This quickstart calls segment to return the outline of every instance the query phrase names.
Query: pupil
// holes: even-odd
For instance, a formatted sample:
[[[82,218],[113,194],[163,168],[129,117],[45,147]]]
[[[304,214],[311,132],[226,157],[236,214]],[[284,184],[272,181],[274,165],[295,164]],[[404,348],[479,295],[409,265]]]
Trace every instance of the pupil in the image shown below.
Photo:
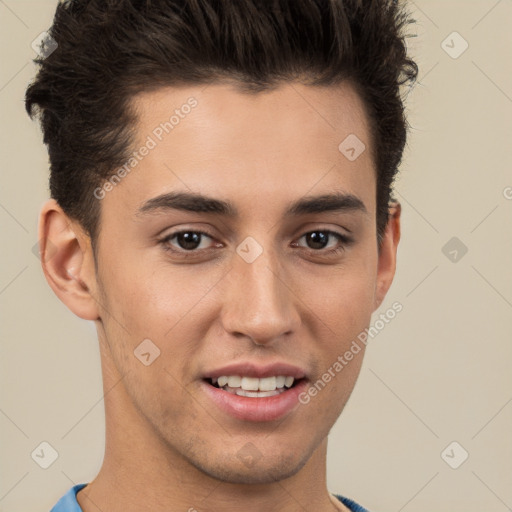
[[[317,248],[321,249],[325,247],[326,244],[327,246],[327,237],[328,237],[325,233],[321,232],[312,232],[307,235],[309,238],[309,240],[313,242],[313,248]],[[315,247],[314,244],[320,244],[320,247]]]
[[[182,248],[187,249],[195,249],[200,243],[200,239],[201,235],[199,233],[189,232],[185,232],[177,235],[178,239],[178,242]]]

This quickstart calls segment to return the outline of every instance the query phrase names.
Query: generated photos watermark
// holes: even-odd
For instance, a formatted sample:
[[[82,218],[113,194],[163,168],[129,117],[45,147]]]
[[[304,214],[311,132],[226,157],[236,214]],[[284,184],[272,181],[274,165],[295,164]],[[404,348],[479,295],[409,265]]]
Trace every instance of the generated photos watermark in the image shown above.
[[[304,405],[308,404],[320,391],[324,389],[329,382],[339,374],[362,349],[361,344],[366,346],[369,340],[374,338],[380,332],[402,311],[403,306],[400,302],[396,301],[385,312],[380,314],[378,319],[368,328],[365,329],[358,334],[357,339],[353,340],[349,349],[337,357],[336,361],[323,373],[321,377],[306,390],[299,394],[298,398],[300,403]]]
[[[154,128],[151,134],[147,136],[145,143],[137,150],[132,153],[123,166],[117,169],[112,176],[105,181],[102,186],[94,189],[93,194],[96,199],[100,200],[104,199],[107,193],[114,189],[145,157],[163,140],[164,136],[170,133],[198,104],[197,98],[189,97],[186,103],[182,104],[179,109],[174,110],[175,115],[171,115],[168,121],[164,121]]]

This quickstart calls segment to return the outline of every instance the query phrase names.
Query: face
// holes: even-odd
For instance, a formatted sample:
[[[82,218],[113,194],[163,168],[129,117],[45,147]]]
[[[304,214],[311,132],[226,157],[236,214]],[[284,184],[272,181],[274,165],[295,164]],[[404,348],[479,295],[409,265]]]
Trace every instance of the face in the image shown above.
[[[228,85],[212,84],[207,87],[167,88],[138,96],[133,102],[138,114],[136,158],[115,183],[101,190],[101,225],[97,249],[97,273],[94,286],[100,305],[97,323],[101,343],[109,355],[109,371],[123,377],[126,403],[115,412],[126,430],[135,420],[142,435],[159,439],[163,449],[210,476],[225,481],[243,483],[271,482],[297,473],[320,446],[348,400],[360,370],[364,348],[339,372],[332,368],[369,324],[371,315],[382,299],[392,279],[396,243],[386,238],[380,257],[376,246],[376,179],[366,116],[357,94],[347,85],[325,88],[289,84],[258,95],[245,95]],[[352,151],[338,147],[352,133],[367,147],[355,160]],[[307,401],[303,398],[331,367],[331,378]]]

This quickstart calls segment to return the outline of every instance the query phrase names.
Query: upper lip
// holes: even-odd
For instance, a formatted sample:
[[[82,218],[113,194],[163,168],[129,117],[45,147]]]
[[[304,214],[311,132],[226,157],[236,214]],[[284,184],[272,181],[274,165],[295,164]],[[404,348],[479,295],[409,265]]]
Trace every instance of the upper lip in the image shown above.
[[[209,371],[205,373],[204,378],[217,378],[221,376],[242,376],[257,378],[261,378],[273,376],[291,376],[298,380],[306,376],[306,372],[299,367],[283,362],[277,362],[265,365],[260,365],[250,362],[241,362],[239,363],[233,363],[220,368]]]

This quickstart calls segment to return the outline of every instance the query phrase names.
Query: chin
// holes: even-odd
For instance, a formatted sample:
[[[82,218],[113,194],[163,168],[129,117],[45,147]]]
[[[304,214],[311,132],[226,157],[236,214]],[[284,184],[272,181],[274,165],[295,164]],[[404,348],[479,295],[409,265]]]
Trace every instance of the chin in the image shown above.
[[[239,484],[249,484],[253,485],[262,484],[268,484],[284,480],[297,474],[304,466],[309,458],[308,454],[303,454],[302,459],[297,459],[296,455],[282,454],[274,454],[270,460],[264,456],[250,464],[244,464],[234,453],[232,458],[227,459],[225,453],[219,456],[218,461],[191,461],[196,468],[202,472],[215,479],[226,483]],[[219,461],[223,461],[219,465]]]

